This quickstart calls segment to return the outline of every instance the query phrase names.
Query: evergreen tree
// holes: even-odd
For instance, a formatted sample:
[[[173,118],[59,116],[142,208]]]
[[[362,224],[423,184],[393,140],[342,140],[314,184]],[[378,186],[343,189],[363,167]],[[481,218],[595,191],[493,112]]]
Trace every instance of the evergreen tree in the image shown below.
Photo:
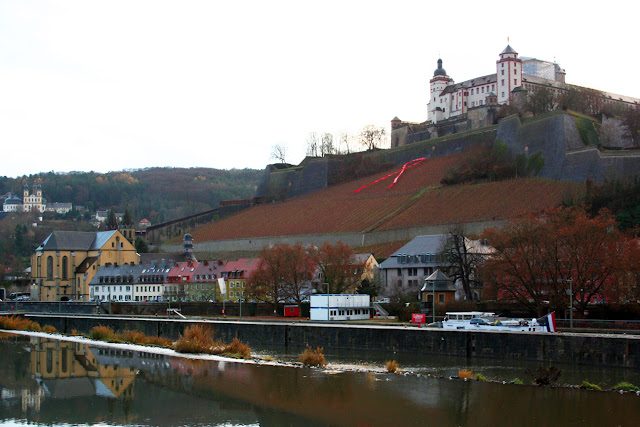
[[[106,229],[109,230],[115,230],[119,227],[118,226],[117,220],[114,212],[112,208],[109,213],[108,220],[107,219]]]
[[[144,239],[137,237],[135,241],[135,246],[137,254],[138,253],[147,253],[148,251],[148,246]]]
[[[128,206],[125,211],[121,225],[125,226],[129,226],[133,225],[133,221],[129,211]]]

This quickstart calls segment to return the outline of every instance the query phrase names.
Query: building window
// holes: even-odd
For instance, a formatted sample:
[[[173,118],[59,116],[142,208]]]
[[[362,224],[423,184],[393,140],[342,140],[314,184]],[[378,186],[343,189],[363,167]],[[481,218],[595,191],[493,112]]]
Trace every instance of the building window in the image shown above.
[[[505,96],[505,92],[502,92],[501,96],[504,97]]]
[[[51,256],[47,257],[47,280],[53,280],[53,258],[54,257]]]
[[[504,79],[501,80],[501,85],[504,86]]]
[[[62,280],[67,280],[68,278],[68,257],[66,256],[64,256],[62,260]]]
[[[443,294],[438,294],[438,300],[439,300],[438,302],[442,304],[443,302],[444,304],[445,299],[445,295]]]
[[[517,86],[517,79],[514,79],[514,86]]]
[[[504,75],[504,70],[501,70],[501,75]]]

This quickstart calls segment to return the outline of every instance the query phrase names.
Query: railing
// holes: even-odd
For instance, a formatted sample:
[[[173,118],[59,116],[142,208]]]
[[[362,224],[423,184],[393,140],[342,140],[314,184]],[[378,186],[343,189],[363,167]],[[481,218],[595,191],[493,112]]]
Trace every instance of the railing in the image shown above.
[[[577,319],[573,318],[573,329],[595,329],[618,330],[636,330],[640,331],[640,320],[619,320],[597,319]],[[560,319],[556,318],[556,327],[569,330],[571,321],[570,319]]]

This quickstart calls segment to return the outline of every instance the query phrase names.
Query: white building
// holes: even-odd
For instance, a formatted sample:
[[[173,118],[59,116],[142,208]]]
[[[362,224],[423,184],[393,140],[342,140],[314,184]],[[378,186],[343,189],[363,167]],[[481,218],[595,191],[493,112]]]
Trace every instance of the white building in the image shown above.
[[[371,310],[370,305],[370,295],[340,294],[317,294],[310,297],[310,320],[321,321],[360,320],[369,319]]]
[[[89,297],[91,300],[104,301],[133,301],[134,278],[142,266],[136,265],[130,265],[126,264],[121,266],[107,265],[101,266],[98,271],[89,284]]]
[[[58,202],[54,202],[47,205],[46,206],[46,211],[51,212],[53,212],[61,214],[65,214],[71,211],[73,207],[71,203]]]
[[[10,192],[8,196],[5,200],[3,204],[3,212],[23,212],[23,204],[21,199],[11,193]]]
[[[565,84],[565,72],[558,64],[531,58],[519,58],[517,53],[509,44],[499,55],[496,65],[496,73],[479,77],[459,83],[455,83],[442,66],[442,60],[438,59],[438,66],[430,82],[430,95],[428,105],[428,122],[435,123],[467,113],[469,109],[494,104],[499,105],[510,104],[516,92],[531,91],[543,86],[551,89],[558,94],[572,86]],[[601,92],[607,102],[620,102],[630,105],[640,103],[640,99],[606,92]]]

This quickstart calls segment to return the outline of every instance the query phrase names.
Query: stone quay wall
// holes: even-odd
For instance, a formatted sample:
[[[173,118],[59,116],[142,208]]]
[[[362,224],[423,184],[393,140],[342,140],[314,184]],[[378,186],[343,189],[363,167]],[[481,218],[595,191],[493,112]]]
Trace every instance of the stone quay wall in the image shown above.
[[[458,331],[412,327],[351,324],[274,321],[240,321],[233,319],[210,321],[152,318],[104,316],[71,316],[48,314],[30,314],[26,316],[44,325],[50,324],[60,331],[68,333],[73,329],[86,333],[96,325],[106,325],[118,330],[134,329],[148,334],[177,339],[187,326],[198,323],[206,323],[212,327],[217,338],[227,341],[237,338],[250,345],[267,345],[288,348],[302,348],[306,346],[367,351],[389,351],[409,353],[421,353],[469,357],[514,358],[545,363],[575,363],[594,366],[606,366],[632,368],[640,368],[640,336],[607,335],[603,334],[494,332]]]

